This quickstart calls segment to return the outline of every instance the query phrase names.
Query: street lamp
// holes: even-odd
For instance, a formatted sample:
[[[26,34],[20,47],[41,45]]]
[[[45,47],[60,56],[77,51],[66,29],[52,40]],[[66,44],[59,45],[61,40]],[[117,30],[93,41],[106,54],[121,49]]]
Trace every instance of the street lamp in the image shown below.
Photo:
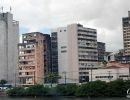
[[[110,82],[112,77],[111,76],[111,71],[108,71],[109,76],[108,77],[108,78]]]

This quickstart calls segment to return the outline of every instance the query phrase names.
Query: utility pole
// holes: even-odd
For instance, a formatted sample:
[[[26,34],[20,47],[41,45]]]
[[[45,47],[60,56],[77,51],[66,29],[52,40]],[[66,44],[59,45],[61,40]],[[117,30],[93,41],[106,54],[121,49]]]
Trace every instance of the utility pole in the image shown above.
[[[34,72],[34,86],[35,84],[35,70]]]
[[[16,86],[16,70],[14,74],[15,74],[15,88]]]
[[[3,6],[1,8],[3,14],[3,8],[4,10]]]
[[[92,63],[90,70],[91,68],[91,83],[92,81],[92,73],[93,65]]]
[[[108,71],[109,76],[108,77],[109,81],[111,81],[111,71]]]
[[[65,80],[65,86],[66,84],[66,71],[63,72]]]
[[[12,9],[11,5],[10,8],[10,14],[12,10]]]
[[[91,83],[92,81],[92,67],[91,69]]]

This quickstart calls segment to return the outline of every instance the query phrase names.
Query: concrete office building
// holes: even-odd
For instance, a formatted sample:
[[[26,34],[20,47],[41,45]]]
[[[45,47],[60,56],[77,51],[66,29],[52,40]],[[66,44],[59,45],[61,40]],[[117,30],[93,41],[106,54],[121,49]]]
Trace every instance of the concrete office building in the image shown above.
[[[97,42],[97,46],[98,54],[98,60],[99,62],[103,62],[104,61],[105,51],[105,43],[101,42]]]
[[[24,86],[28,86],[38,84],[42,84],[46,81],[44,80],[46,73],[47,75],[50,71],[51,65],[51,56],[50,51],[51,53],[50,44],[51,44],[50,40],[50,36],[47,34],[43,34],[39,32],[31,32],[33,33],[29,33],[23,34],[23,42],[21,43],[19,43],[19,66],[18,64],[19,72],[19,81],[20,85]]]
[[[130,11],[128,11],[128,17],[126,17],[122,18],[123,31],[123,35],[124,47],[124,54],[126,55],[130,55]]]
[[[89,80],[89,73],[88,69],[92,68],[96,68],[97,66],[98,55],[97,52],[97,33],[95,29],[87,28],[86,28],[79,24],[72,24],[65,27],[61,27],[56,29],[51,32],[57,34],[58,53],[58,69],[59,73],[62,78],[58,81],[61,83],[77,83],[88,82]]]
[[[3,79],[8,81],[8,85],[9,84],[15,85],[17,79],[16,75],[17,77],[17,73],[16,69],[17,70],[18,54],[18,50],[17,46],[19,39],[18,40],[19,34],[19,24],[17,20],[16,22],[13,18],[13,15],[11,13],[7,12],[5,13],[0,13],[0,80]]]

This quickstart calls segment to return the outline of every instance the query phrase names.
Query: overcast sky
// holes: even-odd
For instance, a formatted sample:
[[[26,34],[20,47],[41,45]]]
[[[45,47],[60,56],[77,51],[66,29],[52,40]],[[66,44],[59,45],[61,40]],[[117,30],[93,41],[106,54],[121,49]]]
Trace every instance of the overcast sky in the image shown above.
[[[14,15],[14,19],[20,21],[20,33],[24,33],[28,32],[37,31],[50,34],[51,29],[58,27],[65,26],[68,24],[75,23],[80,23],[84,25],[86,27],[93,28],[97,29],[98,35],[98,41],[105,42],[107,51],[116,51],[123,48],[122,29],[122,17],[124,17],[128,16],[128,10],[130,10],[130,0],[0,0],[1,1],[0,6],[4,6],[4,11],[9,11],[10,6],[12,6],[12,12]]]

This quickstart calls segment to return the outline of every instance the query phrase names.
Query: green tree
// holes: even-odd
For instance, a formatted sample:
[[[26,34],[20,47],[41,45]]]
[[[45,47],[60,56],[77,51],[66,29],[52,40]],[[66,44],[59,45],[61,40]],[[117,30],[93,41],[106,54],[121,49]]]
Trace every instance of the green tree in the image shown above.
[[[107,90],[106,94],[107,93],[106,95],[110,97],[119,97],[126,96],[126,93],[127,89],[125,89],[125,85],[126,85],[124,81],[122,80],[114,80],[116,81],[112,81],[108,83],[108,87],[106,88]]]
[[[87,96],[92,97],[98,97],[102,96],[100,97],[105,96],[107,85],[107,83],[103,81],[92,81],[94,82],[89,82],[86,84],[84,84],[80,86],[79,87],[76,92],[76,96],[86,96],[89,97]]]
[[[57,89],[57,93],[60,93],[57,95],[68,96],[75,96],[76,91],[78,87],[76,84],[60,84],[56,87]]]
[[[61,78],[62,77],[58,75],[60,74],[55,73],[51,73],[45,76],[45,81],[46,79],[47,83],[51,83],[51,88],[52,86],[53,83],[57,83],[59,81],[57,80]]]
[[[7,81],[3,79],[1,81],[0,79],[0,83],[2,86],[2,91],[4,86],[7,82]]]
[[[7,93],[9,96],[25,96],[25,89],[22,87],[15,87],[15,88],[8,90]]]
[[[50,88],[45,87],[42,85],[35,85],[30,87],[26,89],[25,88],[25,92],[26,96],[44,96],[48,95],[49,89]]]
[[[3,85],[4,85],[8,82],[6,80],[2,79],[1,81],[0,79],[0,84]]]

